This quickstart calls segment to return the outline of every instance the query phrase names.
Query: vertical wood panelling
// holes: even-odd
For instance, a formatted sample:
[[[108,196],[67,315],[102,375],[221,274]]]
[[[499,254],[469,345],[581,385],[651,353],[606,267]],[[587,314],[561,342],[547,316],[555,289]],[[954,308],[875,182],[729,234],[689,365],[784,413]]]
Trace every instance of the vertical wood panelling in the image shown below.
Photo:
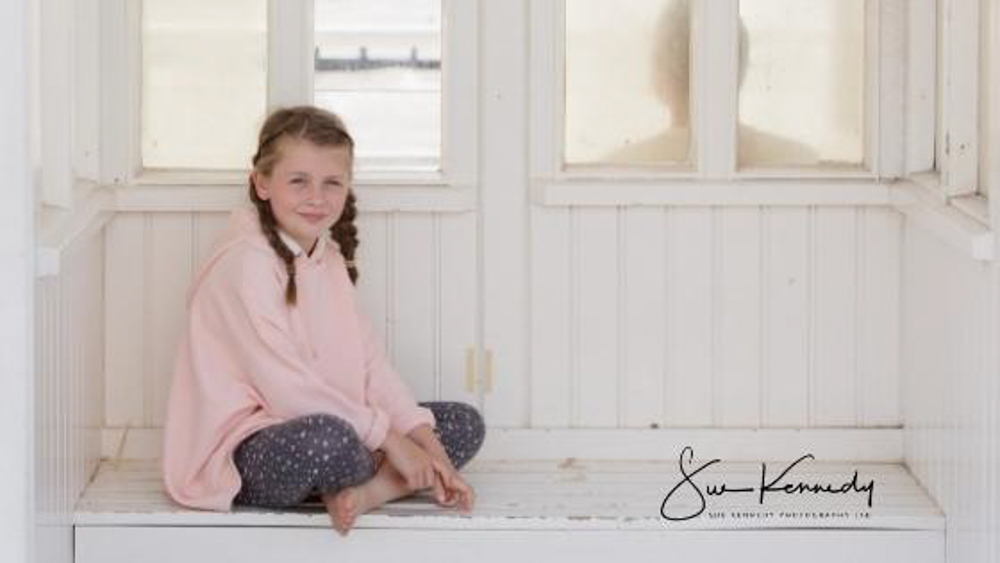
[[[947,560],[982,563],[995,561],[1000,496],[996,473],[1000,385],[997,380],[997,277],[996,268],[959,255],[939,240],[910,225],[904,231],[902,259],[902,356],[905,433],[905,452],[907,464],[945,511],[947,526]]]
[[[572,211],[576,216],[574,239],[576,265],[574,274],[578,288],[575,297],[577,344],[576,350],[577,386],[574,424],[583,427],[613,427],[618,425],[618,304],[619,284],[618,212],[616,208],[583,208]]]
[[[852,426],[856,419],[857,358],[856,305],[857,274],[856,211],[851,208],[820,208],[815,211],[813,260],[814,264],[815,316],[811,319],[815,345],[811,360],[810,371],[814,374],[813,385],[810,389],[811,426]]]
[[[435,269],[436,243],[434,224],[430,217],[422,214],[395,214],[392,219],[394,223],[393,265],[394,273],[394,317],[391,324],[394,336],[393,360],[402,377],[410,386],[418,400],[436,400],[434,380],[437,344],[438,307],[436,285],[439,276]]]
[[[859,299],[857,336],[859,359],[858,388],[858,424],[862,426],[888,426],[900,423],[899,354],[900,282],[901,216],[893,211],[877,209],[860,210],[858,254],[860,271],[858,282]]]
[[[156,295],[147,295],[145,284],[145,215],[136,213],[117,215],[107,228],[106,243],[108,258],[106,262],[106,370],[107,374],[106,403],[106,424],[110,426],[139,426],[144,422],[145,344],[145,314],[147,305],[156,299]]]
[[[625,273],[624,300],[626,309],[621,339],[624,344],[621,376],[624,380],[624,399],[622,425],[629,427],[659,425],[664,423],[663,410],[666,333],[665,320],[665,296],[666,254],[663,249],[665,222],[665,214],[661,208],[627,208],[624,215],[624,238],[623,245]]]
[[[887,210],[843,208],[558,208],[533,206],[531,212],[530,374],[493,373],[494,381],[523,381],[533,427],[678,425],[682,426],[761,427],[846,425],[879,426],[899,424],[897,343],[899,217]],[[420,399],[440,398],[479,401],[465,389],[467,350],[474,345],[476,328],[476,228],[474,214],[368,213],[359,216],[361,280],[358,297],[398,369]],[[106,425],[160,426],[190,276],[207,256],[227,220],[227,214],[124,213],[117,216],[107,230]]]
[[[761,423],[760,403],[761,355],[760,349],[761,305],[760,297],[761,247],[761,211],[757,208],[733,208],[718,210],[721,239],[716,247],[721,251],[716,308],[720,309],[715,316],[719,321],[716,354],[716,384],[715,388],[717,424],[726,427],[759,427]]]
[[[668,256],[669,288],[667,310],[669,324],[668,335],[667,424],[675,426],[711,426],[713,418],[713,307],[713,235],[712,210],[708,208],[678,208],[670,212]]]
[[[357,288],[360,309],[371,319],[373,333],[381,340],[386,348],[386,353],[391,357],[392,352],[389,348],[390,343],[387,332],[390,278],[387,274],[389,257],[388,219],[386,214],[360,214],[357,221],[360,242],[355,258],[357,262],[359,273]]]
[[[74,506],[97,463],[100,453],[98,429],[102,423],[104,399],[104,334],[93,327],[103,325],[104,266],[103,259],[104,233],[86,233],[60,250],[58,274],[39,279],[36,285],[36,359],[37,377],[35,391],[35,559],[39,561],[71,561],[73,546],[72,514]]]
[[[439,269],[441,281],[438,289],[440,293],[439,353],[439,397],[448,400],[459,400],[475,405],[480,403],[477,391],[466,389],[466,350],[476,345],[476,260],[475,217],[472,213],[460,214],[445,214],[440,216],[440,260]],[[507,378],[513,374],[495,374]]]
[[[193,241],[191,215],[187,213],[158,214],[148,225],[146,265],[150,293],[157,298],[148,303],[147,347],[148,363],[146,394],[145,425],[149,427],[162,426],[165,420],[166,405],[175,356],[185,317],[185,292],[191,280],[193,257],[196,247]]]
[[[531,210],[531,229],[533,241],[531,252],[530,344],[531,348],[530,407],[530,424],[534,427],[568,427],[571,421],[570,398],[572,386],[570,313],[571,309],[570,272],[570,210],[563,208],[546,208],[534,206]]]
[[[810,241],[809,211],[796,208],[776,208],[767,210],[764,228],[767,232],[767,241],[764,250],[764,293],[762,305],[767,311],[764,333],[764,372],[763,417],[765,426],[790,427],[805,427],[808,422],[809,343],[809,281],[808,277]]]
[[[211,252],[223,233],[228,223],[229,217],[228,213],[195,213],[190,215],[192,223],[192,242],[194,246],[192,266],[193,275],[209,256]]]

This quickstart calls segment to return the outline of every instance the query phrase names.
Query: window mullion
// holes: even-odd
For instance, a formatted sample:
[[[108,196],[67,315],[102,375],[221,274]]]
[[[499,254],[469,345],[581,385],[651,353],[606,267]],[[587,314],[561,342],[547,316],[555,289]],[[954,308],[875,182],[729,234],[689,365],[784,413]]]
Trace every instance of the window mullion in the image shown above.
[[[479,49],[478,40],[479,34],[478,3],[465,0],[444,0],[442,25],[444,70],[442,88],[442,136],[441,165],[448,184],[462,186],[472,186],[476,179],[478,115],[478,75],[477,66]]]
[[[529,41],[530,45],[529,108],[530,139],[529,144],[530,173],[533,179],[551,179],[560,174],[562,167],[562,155],[565,133],[565,19],[563,0],[539,0],[529,3]]]
[[[739,32],[739,9],[738,0],[693,2],[692,45],[690,104],[694,126],[692,143],[696,164],[701,176],[707,178],[728,178],[733,176],[736,167],[739,72],[740,57]]]
[[[867,0],[866,7],[867,34],[865,93],[866,97],[865,142],[866,161],[869,170],[878,177],[897,177],[902,175],[903,161],[903,97],[904,79],[903,67],[899,63],[905,57],[905,5],[902,0]]]
[[[313,103],[314,33],[314,0],[298,0],[290,2],[286,0],[268,0],[268,27],[267,31],[268,43],[268,98],[268,108]]]
[[[906,64],[905,169],[906,175],[934,170],[935,162],[936,108],[936,63],[937,41],[935,0],[909,0],[906,6],[907,29]]]

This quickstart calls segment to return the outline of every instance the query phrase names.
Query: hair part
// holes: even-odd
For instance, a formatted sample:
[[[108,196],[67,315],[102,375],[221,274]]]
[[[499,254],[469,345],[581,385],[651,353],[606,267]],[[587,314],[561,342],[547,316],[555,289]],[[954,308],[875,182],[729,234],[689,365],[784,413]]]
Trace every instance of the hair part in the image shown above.
[[[280,157],[281,141],[286,140],[305,140],[322,147],[346,147],[353,158],[354,142],[340,118],[331,112],[312,106],[296,106],[276,110],[267,117],[260,131],[257,150],[252,160],[253,170],[266,176],[270,175]],[[285,264],[288,280],[285,294],[286,304],[295,305],[297,300],[294,255],[278,234],[279,225],[269,202],[258,196],[252,173],[249,179],[249,197],[257,210],[261,228],[271,247]],[[353,191],[349,191],[342,214],[330,229],[331,238],[339,244],[352,283],[356,283],[359,275],[354,259],[359,242],[354,222],[357,215],[356,202]]]

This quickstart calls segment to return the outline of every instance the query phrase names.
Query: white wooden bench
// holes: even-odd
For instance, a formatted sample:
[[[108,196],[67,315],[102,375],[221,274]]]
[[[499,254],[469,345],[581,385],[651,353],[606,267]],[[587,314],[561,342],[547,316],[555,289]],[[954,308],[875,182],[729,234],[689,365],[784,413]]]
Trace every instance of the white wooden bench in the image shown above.
[[[517,560],[596,561],[766,561],[943,563],[945,517],[907,470],[900,464],[839,462],[821,463],[809,460],[788,473],[787,482],[843,484],[858,470],[859,482],[875,481],[872,507],[868,509],[866,493],[789,494],[770,492],[762,505],[758,493],[732,493],[709,497],[700,516],[672,523],[660,514],[663,498],[681,479],[677,461],[620,461],[565,458],[546,460],[475,460],[462,470],[477,492],[477,504],[471,516],[440,508],[423,495],[402,499],[359,518],[353,531],[345,538],[332,531],[327,515],[317,506],[279,512],[244,509],[223,513],[187,510],[172,503],[163,491],[156,460],[105,461],[80,501],[75,512],[76,563],[267,561],[445,561],[508,562]],[[753,487],[761,481],[760,463],[720,463],[691,478],[699,486]],[[668,503],[667,513],[676,517],[693,514],[702,505],[690,484],[684,482]],[[768,463],[769,482],[789,463]]]

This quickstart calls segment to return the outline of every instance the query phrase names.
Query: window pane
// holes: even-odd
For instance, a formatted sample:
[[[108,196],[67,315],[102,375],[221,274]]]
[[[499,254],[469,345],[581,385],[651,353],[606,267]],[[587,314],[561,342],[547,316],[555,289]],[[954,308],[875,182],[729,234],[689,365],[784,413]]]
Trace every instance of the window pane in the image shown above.
[[[315,104],[341,115],[356,141],[356,153],[361,167],[439,168],[441,149],[441,0],[315,0],[316,45],[315,76]]]
[[[858,165],[863,161],[863,102],[865,39],[864,0],[740,0],[741,56],[746,65],[740,91],[740,164],[749,166],[837,164]]]
[[[565,3],[566,13],[565,160],[567,164],[601,163],[612,164],[660,164],[689,161],[688,63],[689,59],[689,0],[631,0],[627,2],[609,2],[605,0],[572,0]]]
[[[266,110],[266,43],[267,0],[143,0],[143,74],[142,129],[143,165],[148,168],[180,168],[247,169],[254,147],[258,127]]]

